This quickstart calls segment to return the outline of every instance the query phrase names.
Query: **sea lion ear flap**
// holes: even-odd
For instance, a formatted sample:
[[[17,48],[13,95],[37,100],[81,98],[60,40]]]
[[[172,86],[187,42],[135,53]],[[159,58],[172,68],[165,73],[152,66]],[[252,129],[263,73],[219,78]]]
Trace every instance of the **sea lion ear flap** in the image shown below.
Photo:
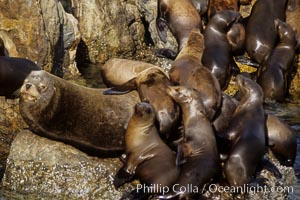
[[[136,78],[134,78],[125,83],[119,86],[113,87],[104,91],[103,92],[104,95],[120,95],[128,93],[136,89]]]

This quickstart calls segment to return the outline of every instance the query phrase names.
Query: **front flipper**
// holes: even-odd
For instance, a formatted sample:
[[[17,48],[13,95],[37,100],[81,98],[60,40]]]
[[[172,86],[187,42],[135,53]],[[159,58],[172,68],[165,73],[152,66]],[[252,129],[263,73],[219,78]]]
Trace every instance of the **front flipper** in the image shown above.
[[[136,78],[134,78],[125,83],[119,86],[113,87],[104,91],[103,92],[104,95],[120,95],[128,93],[136,89]]]
[[[154,157],[156,155],[151,152],[151,151],[159,145],[156,143],[154,143],[152,144],[146,148],[141,152],[137,152],[136,154],[129,154],[126,164],[125,163],[124,170],[125,170],[128,172],[126,173],[135,174],[135,171],[139,164]]]
[[[158,17],[156,20],[156,24],[157,32],[161,40],[165,43],[167,42],[167,25],[165,21],[166,20],[162,20],[164,19]]]
[[[170,59],[175,60],[176,56],[177,58],[177,53],[170,49],[164,48],[160,48],[162,49],[156,49],[155,51],[155,55],[158,57],[166,58]]]
[[[235,61],[241,64],[250,66],[256,68],[260,68],[261,66],[257,63],[252,60],[251,59],[244,56],[236,56],[235,59]]]
[[[131,181],[132,179],[133,181],[134,175],[135,174],[131,174],[129,173],[122,167],[117,173],[114,178],[113,184],[115,187],[117,189],[124,184]]]

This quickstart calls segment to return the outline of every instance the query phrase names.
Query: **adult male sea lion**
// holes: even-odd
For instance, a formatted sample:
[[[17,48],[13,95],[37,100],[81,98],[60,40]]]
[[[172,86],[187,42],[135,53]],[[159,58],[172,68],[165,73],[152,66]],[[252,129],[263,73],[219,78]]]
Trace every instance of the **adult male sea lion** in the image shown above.
[[[112,58],[107,61],[102,67],[101,65],[101,73],[103,80],[106,85],[106,86],[111,87],[119,86],[134,78],[141,72],[146,69],[153,67],[158,67],[152,64],[140,61],[136,61],[127,59]]]
[[[151,187],[151,185],[158,186],[153,192],[156,193],[160,193],[159,188],[166,187],[171,188],[172,184],[175,182],[179,175],[179,169],[176,165],[176,158],[175,154],[161,139],[154,123],[155,121],[155,116],[154,111],[150,104],[143,102],[135,104],[135,110],[129,122],[125,137],[126,153],[126,160],[124,165],[117,174],[114,180],[114,184],[117,188],[135,176],[144,184]]]
[[[8,57],[4,56],[0,56],[0,96],[4,96],[7,98],[16,98],[16,94],[18,89],[22,86],[23,82],[28,74],[32,71],[35,70],[41,70],[41,68],[33,62],[27,59],[22,58]]]
[[[204,46],[204,40],[203,36],[198,29],[193,29],[190,34],[187,42],[178,55],[176,59],[172,65],[169,73],[171,82],[176,85],[179,85],[191,87],[197,90],[201,94],[202,100],[205,106],[209,119],[212,119],[221,104],[221,100],[222,96],[221,89],[217,79],[208,69],[201,64],[201,59]]]
[[[288,77],[294,65],[295,57],[295,51],[296,43],[295,34],[292,28],[286,23],[278,19],[275,20],[275,25],[277,28],[279,38],[279,42],[273,50],[265,63],[263,63],[263,66],[259,74],[257,81],[261,86],[263,90],[265,99],[273,100],[278,101],[283,101],[288,92],[290,80]]]
[[[119,87],[115,87],[105,90],[104,94],[123,94],[133,90],[137,89],[140,97],[142,101],[147,101],[153,106],[158,124],[159,128],[159,132],[167,139],[171,139],[173,137],[170,134],[174,132],[175,128],[177,129],[177,124],[179,120],[180,109],[177,105],[172,99],[166,92],[166,88],[171,85],[171,83],[167,76],[161,69],[156,67],[152,68],[148,68],[140,73],[134,78],[125,83]]]
[[[274,24],[274,20],[278,18],[283,21],[285,21],[285,12],[286,4],[287,0],[257,0],[253,6],[251,12],[246,28],[246,50],[251,59],[258,63],[258,64],[262,64],[269,56],[271,52],[275,45],[276,41],[277,35]]]
[[[228,29],[235,23],[237,23],[241,16],[238,12],[228,10],[224,10],[217,13],[212,17],[207,26],[204,32],[205,43],[205,47],[202,58],[202,64],[210,70],[216,77],[222,89],[226,89],[234,69],[239,71],[237,66],[233,59],[231,47],[227,39],[227,35],[226,34]]]
[[[179,149],[177,158],[177,162],[182,165],[180,175],[173,188],[173,191],[161,197],[169,199],[175,196],[179,196],[179,199],[195,195],[190,192],[179,189],[182,188],[188,188],[190,184],[193,187],[203,188],[204,184],[208,183],[219,173],[220,165],[215,135],[210,121],[207,117],[205,109],[198,91],[192,88],[188,88],[183,86],[174,86],[168,88],[167,93],[178,103],[179,103],[183,113],[184,134],[183,141],[179,145]]]
[[[242,93],[242,97],[240,103],[236,109],[229,126],[227,130],[223,133],[222,137],[226,137],[230,142],[231,146],[229,152],[229,156],[224,165],[224,172],[228,183],[232,186],[242,186],[248,183],[253,175],[259,162],[261,161],[265,152],[265,147],[266,143],[265,138],[266,132],[265,119],[265,115],[263,107],[263,91],[257,83],[250,79],[239,74],[236,78],[239,89]]]
[[[102,157],[110,157],[118,155],[123,152],[125,148],[124,143],[124,138],[127,124],[133,112],[133,106],[140,100],[136,92],[130,93],[126,95],[113,97],[102,95],[103,89],[94,89],[85,87],[72,83],[41,70],[42,71],[33,71],[27,76],[21,89],[20,106],[20,111],[21,115],[32,131],[42,136],[55,140],[61,141],[71,145],[91,155]]]
[[[202,30],[201,18],[198,12],[194,6],[191,0],[158,0],[157,4],[158,4],[156,23],[157,31],[160,38],[163,42],[166,42],[167,32],[166,28],[169,27],[176,40],[178,44],[178,52],[181,50],[189,35],[189,34],[193,28],[197,28]],[[162,49],[155,52],[159,55],[169,55],[170,59],[175,59],[177,53],[173,52],[169,49]]]
[[[292,128],[286,123],[278,118],[269,114],[267,117],[266,121],[267,129],[268,141],[268,145],[272,152],[282,165],[291,166],[293,166],[297,152],[297,141],[296,134]]]

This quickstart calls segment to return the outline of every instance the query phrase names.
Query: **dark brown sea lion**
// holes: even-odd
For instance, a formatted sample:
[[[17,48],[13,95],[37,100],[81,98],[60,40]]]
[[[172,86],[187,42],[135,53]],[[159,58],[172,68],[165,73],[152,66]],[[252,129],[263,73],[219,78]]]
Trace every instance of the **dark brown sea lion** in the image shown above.
[[[285,21],[285,12],[286,4],[287,0],[257,0],[253,6],[251,12],[246,28],[246,50],[251,59],[258,63],[258,64],[262,64],[269,56],[276,43],[277,35],[274,24],[274,20],[278,18],[283,21]]]
[[[279,101],[283,101],[288,92],[289,86],[288,77],[294,65],[295,57],[295,51],[296,43],[295,34],[292,28],[287,23],[283,22],[276,18],[275,23],[279,37],[279,42],[273,50],[270,55],[266,62],[264,63],[260,73],[259,74],[257,81],[261,86],[263,90],[265,99]]]
[[[139,94],[142,101],[147,101],[153,106],[158,123],[159,127],[159,131],[165,138],[169,138],[173,132],[176,127],[177,130],[177,124],[179,120],[180,114],[180,110],[176,103],[172,99],[166,92],[166,88],[171,85],[171,83],[167,76],[161,69],[155,67],[144,70],[140,73],[134,78],[120,86],[111,88],[105,91],[104,94],[123,94],[133,90],[137,89]]]
[[[106,85],[106,86],[111,87],[119,86],[136,77],[142,71],[151,67],[156,67],[155,65],[148,63],[140,61],[136,61],[127,59],[112,58],[107,61],[102,67],[101,65],[101,73],[103,80]]]
[[[265,116],[263,105],[263,91],[257,83],[250,79],[239,74],[236,79],[239,89],[242,93],[242,97],[240,103],[234,113],[228,129],[224,131],[222,136],[227,138],[230,142],[231,146],[228,159],[224,162],[224,172],[228,183],[232,186],[242,186],[248,183],[255,172],[257,166],[262,159],[265,152],[266,141],[265,140],[266,133]]]
[[[36,70],[41,70],[41,68],[33,62],[27,59],[22,58],[8,57],[4,56],[0,56],[0,96],[4,96],[7,98],[16,98],[16,94],[17,92],[21,87],[26,77],[31,71]]]
[[[94,89],[85,87],[72,83],[41,70],[32,72],[27,76],[21,89],[20,106],[20,111],[21,115],[32,131],[39,135],[55,140],[61,141],[71,145],[91,155],[102,157],[109,157],[116,156],[123,152],[125,148],[125,142],[124,138],[127,124],[134,110],[133,107],[139,100],[138,94],[134,92],[126,95],[113,97],[102,95],[103,89]]]
[[[273,116],[269,114],[266,121],[267,126],[268,140],[268,145],[275,156],[280,162],[283,165],[289,166],[293,166],[297,152],[297,141],[296,134],[292,128],[286,123],[281,120],[277,117]]]
[[[220,165],[216,141],[213,129],[210,121],[207,117],[205,109],[198,91],[192,88],[188,88],[183,86],[174,86],[168,88],[167,92],[181,107],[183,114],[184,134],[183,141],[179,145],[179,149],[177,159],[178,164],[182,164],[180,175],[173,188],[173,191],[165,195],[159,197],[168,199],[175,196],[179,196],[180,199],[195,195],[191,192],[180,190],[183,187],[187,188],[191,185],[194,187],[202,188],[204,184],[208,183],[219,173]]]
[[[233,69],[239,69],[233,59],[232,51],[226,34],[228,29],[235,23],[237,23],[241,16],[238,12],[227,10],[224,11],[221,11],[217,13],[212,17],[207,26],[204,32],[205,43],[205,47],[202,58],[202,64],[210,70],[216,77],[222,89],[226,89],[230,79]]]
[[[191,87],[195,89],[200,93],[208,115],[211,120],[214,116],[221,103],[222,94],[220,86],[217,80],[208,69],[201,64],[201,59],[204,46],[204,40],[203,36],[198,29],[194,29],[190,34],[187,42],[176,58],[176,59],[172,65],[169,73],[171,82],[176,85],[179,85]]]
[[[300,52],[300,1],[298,0],[288,0],[288,3],[286,11],[286,21],[296,32],[297,45],[296,49],[296,53],[299,54]]]
[[[144,102],[136,104],[134,112],[129,122],[125,137],[126,151],[126,160],[124,166],[120,169],[115,178],[114,184],[117,188],[135,176],[144,184],[148,186],[158,186],[157,190],[153,190],[154,193],[160,193],[159,188],[166,187],[171,188],[172,184],[176,181],[179,175],[179,169],[176,165],[176,155],[161,139],[154,123],[155,121],[155,114],[150,104]]]
[[[201,18],[198,12],[194,6],[191,0],[158,0],[158,5],[156,23],[157,31],[160,38],[163,42],[166,42],[167,32],[166,28],[169,27],[176,40],[178,44],[178,52],[181,50],[185,42],[187,41],[189,34],[193,28],[197,28],[202,30]],[[156,50],[158,55],[172,55],[169,57],[173,59],[176,57],[176,53],[171,51],[170,49],[164,49],[160,50]]]

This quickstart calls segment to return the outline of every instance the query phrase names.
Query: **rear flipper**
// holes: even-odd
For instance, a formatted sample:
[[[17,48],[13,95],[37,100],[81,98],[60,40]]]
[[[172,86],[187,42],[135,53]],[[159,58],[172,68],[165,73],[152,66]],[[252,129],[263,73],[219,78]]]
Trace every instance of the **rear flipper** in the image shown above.
[[[282,175],[278,169],[271,161],[264,157],[259,164],[257,170],[260,171],[263,169],[265,169],[272,173],[273,173],[273,174],[277,179],[281,179],[282,177]]]
[[[135,174],[131,174],[124,170],[123,166],[117,173],[115,176],[113,183],[116,189],[117,189],[124,184],[131,181],[132,179],[133,181],[134,175]]]
[[[250,66],[256,68],[260,68],[260,64],[257,63],[252,60],[251,59],[244,56],[236,56],[235,59],[235,61],[241,64]]]
[[[175,60],[176,56],[177,58],[177,53],[170,49],[164,48],[159,49],[155,50],[155,55],[159,57],[166,58],[170,59]]]
[[[146,200],[150,198],[148,197],[152,194],[148,193],[146,193],[145,194],[144,189],[136,189],[130,192],[131,193],[124,194],[120,200]]]

